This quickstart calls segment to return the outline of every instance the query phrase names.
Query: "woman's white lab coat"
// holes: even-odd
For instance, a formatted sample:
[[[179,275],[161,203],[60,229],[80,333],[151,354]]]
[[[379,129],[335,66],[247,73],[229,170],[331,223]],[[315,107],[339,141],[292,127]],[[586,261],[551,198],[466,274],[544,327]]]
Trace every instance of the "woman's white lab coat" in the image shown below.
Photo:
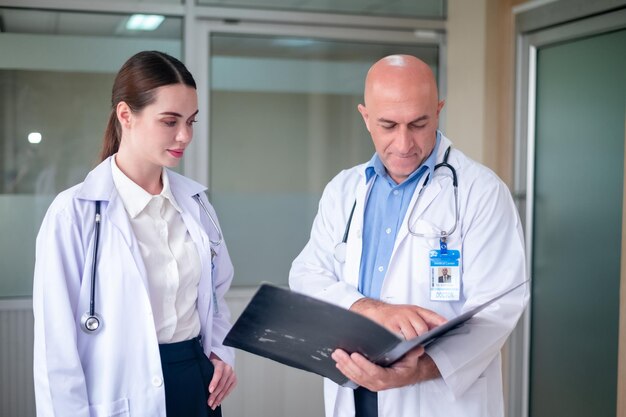
[[[523,238],[518,215],[507,187],[489,170],[452,148],[448,161],[457,171],[460,215],[458,227],[448,241],[448,248],[461,251],[461,293],[459,302],[430,301],[430,251],[439,249],[439,240],[411,236],[408,232],[407,222],[424,178],[420,181],[399,231],[381,291],[381,300],[392,304],[413,304],[433,310],[450,319],[525,280],[526,276]],[[502,382],[500,350],[519,318],[528,300],[528,290],[523,286],[481,312],[468,328],[470,332],[443,338],[427,350],[439,368],[442,378],[397,389],[379,392],[379,417],[503,417]],[[327,186],[321,199],[317,216],[314,221],[310,240],[293,264],[290,274],[291,288],[348,308],[363,295],[357,293],[362,246],[363,212],[368,186],[365,179],[365,164],[339,173]],[[454,225],[454,197],[450,172],[445,168],[439,168],[430,180],[412,217],[412,230],[422,232],[436,232]],[[326,417],[354,417],[353,390],[340,387],[326,378],[324,386]],[[333,249],[342,239],[350,211],[356,198],[356,207],[349,234],[345,264],[338,263],[333,256]],[[441,162],[445,151],[452,143],[442,135],[436,162]]]
[[[84,182],[59,194],[48,210],[37,238],[33,299],[35,322],[34,373],[37,413],[39,417],[65,417],[126,416],[165,417],[165,397],[158,344],[149,295],[145,266],[125,209],[112,180],[109,158],[90,172]],[[233,269],[225,244],[216,247],[213,273],[208,234],[217,241],[216,231],[199,205],[191,196],[199,193],[216,220],[216,215],[206,198],[203,186],[174,172],[168,171],[171,189],[182,210],[182,218],[199,253],[202,265],[197,304],[201,325],[202,345],[207,356],[212,352],[231,365],[234,361],[234,352],[221,344],[230,327],[228,308],[223,300],[232,279]],[[103,330],[92,336],[80,330],[81,316],[89,309],[95,206],[97,200],[102,201],[102,217],[98,258],[95,307],[103,322]],[[213,288],[219,305],[217,310],[212,296]]]

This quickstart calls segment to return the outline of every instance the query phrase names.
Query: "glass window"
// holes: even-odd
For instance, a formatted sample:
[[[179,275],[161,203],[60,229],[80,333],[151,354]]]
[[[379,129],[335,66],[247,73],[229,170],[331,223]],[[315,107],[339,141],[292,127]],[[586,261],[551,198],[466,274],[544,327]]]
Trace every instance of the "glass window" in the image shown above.
[[[4,30],[0,35],[0,112],[0,263],[3,267],[3,278],[0,282],[0,297],[31,296],[35,238],[47,207],[58,192],[82,181],[87,172],[96,165],[102,137],[110,110],[110,92],[115,73],[129,56],[143,49],[156,49],[181,57],[182,19],[166,17],[156,30],[138,32],[125,29],[130,16],[24,10],[0,9]]]
[[[316,12],[346,13],[363,15],[384,16],[411,18],[442,19],[446,17],[446,0],[422,0],[418,1],[412,0],[324,0],[211,0],[198,0],[199,4],[214,6],[239,7]]]
[[[371,64],[383,56],[394,53],[406,53],[418,56],[431,64],[437,74],[438,46],[398,45],[318,40],[307,38],[214,34],[211,39],[210,152],[210,197],[218,213],[235,268],[235,285],[255,285],[264,280],[285,285],[291,263],[306,243],[322,190],[329,180],[341,170],[369,160],[375,148],[356,107],[362,100],[364,78]]]

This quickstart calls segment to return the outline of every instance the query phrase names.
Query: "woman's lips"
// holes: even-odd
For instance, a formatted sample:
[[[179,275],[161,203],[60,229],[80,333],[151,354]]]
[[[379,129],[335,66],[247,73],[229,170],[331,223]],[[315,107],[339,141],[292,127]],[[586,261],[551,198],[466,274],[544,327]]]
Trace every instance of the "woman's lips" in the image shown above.
[[[178,158],[182,158],[182,157],[184,153],[184,149],[176,150],[168,149],[168,151],[173,157]]]

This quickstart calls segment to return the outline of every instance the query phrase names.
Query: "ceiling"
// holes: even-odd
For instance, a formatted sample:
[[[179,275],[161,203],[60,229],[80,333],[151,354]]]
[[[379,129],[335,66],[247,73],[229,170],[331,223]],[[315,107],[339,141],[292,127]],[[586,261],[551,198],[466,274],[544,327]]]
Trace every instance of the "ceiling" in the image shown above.
[[[16,9],[0,9],[0,32],[13,33],[23,33],[96,36],[114,36],[152,38],[182,38],[182,18],[167,18],[157,30],[151,32],[127,31],[125,25],[129,15]],[[400,17],[441,19],[445,17],[446,0],[186,0],[196,1],[201,5],[224,7],[243,7],[247,8],[320,12],[345,13],[380,16],[395,16]],[[154,4],[181,4],[181,0],[148,0]],[[143,3],[145,0],[109,0],[108,4],[123,1],[127,3]],[[86,2],[105,1],[103,0],[82,0]]]
[[[182,39],[182,18],[176,18],[168,17],[155,31],[129,31],[124,28],[129,15],[94,13],[66,12],[14,9],[0,9],[0,31],[6,33],[50,34],[55,35],[130,37],[141,38]]]

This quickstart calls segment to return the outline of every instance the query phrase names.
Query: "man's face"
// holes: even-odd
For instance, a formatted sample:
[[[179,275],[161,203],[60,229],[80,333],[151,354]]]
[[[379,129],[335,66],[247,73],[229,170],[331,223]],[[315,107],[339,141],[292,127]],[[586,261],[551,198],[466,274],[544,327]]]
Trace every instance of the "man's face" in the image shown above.
[[[442,275],[447,276],[448,274],[448,270],[447,268],[443,268],[442,271]]]
[[[433,150],[436,140],[436,132],[440,110],[443,106],[444,102],[437,102],[436,92],[429,88],[422,88],[418,85],[406,85],[402,82],[394,82],[389,85],[374,88],[369,93],[366,106],[360,105],[359,110],[372,137],[376,151],[392,179],[398,184],[402,182],[423,163]]]

